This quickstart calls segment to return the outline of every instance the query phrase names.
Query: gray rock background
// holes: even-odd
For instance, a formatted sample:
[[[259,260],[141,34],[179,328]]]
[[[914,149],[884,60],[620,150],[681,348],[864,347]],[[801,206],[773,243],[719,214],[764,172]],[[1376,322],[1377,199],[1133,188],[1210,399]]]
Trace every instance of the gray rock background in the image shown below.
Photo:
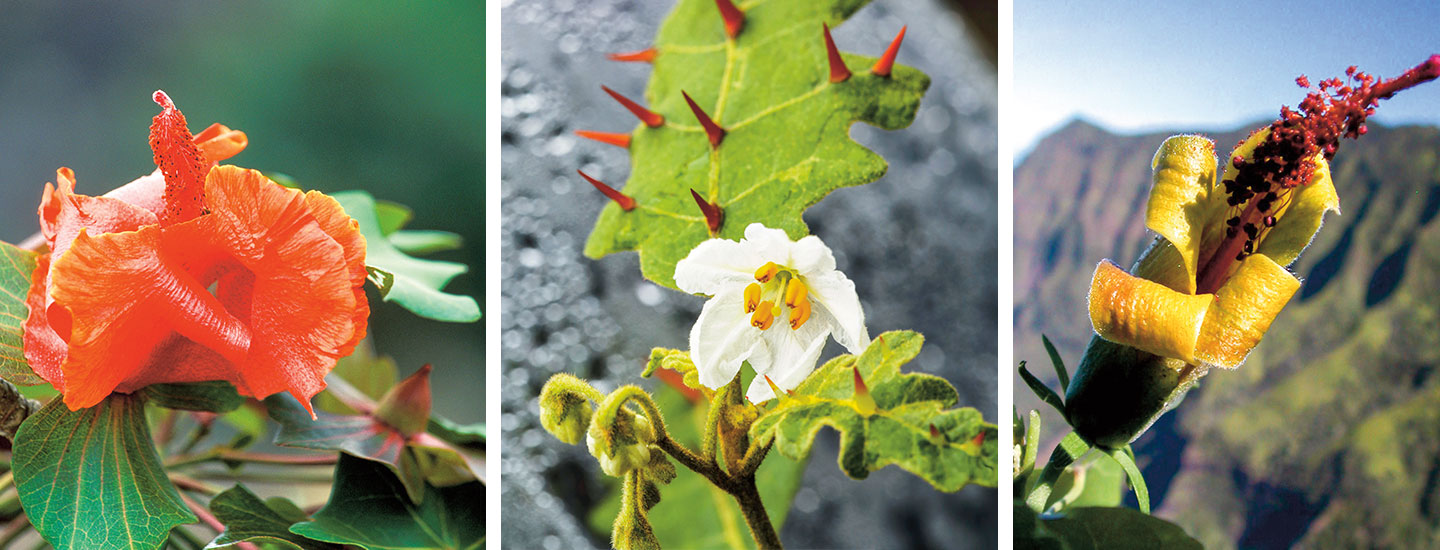
[[[573,173],[577,167],[620,186],[628,174],[628,156],[623,150],[574,137],[573,129],[624,130],[635,120],[598,89],[601,83],[637,97],[649,78],[649,65],[608,62],[602,54],[647,47],[671,3],[627,0],[507,0],[502,7],[502,336],[503,537],[506,547],[558,549],[608,546],[607,534],[590,533],[583,518],[604,493],[598,466],[582,446],[564,445],[539,427],[536,395],[550,375],[564,371],[588,378],[604,392],[626,383],[655,384],[637,376],[652,346],[681,348],[703,301],[643,281],[634,253],[589,260],[580,251],[604,200]],[[835,251],[838,264],[858,286],[871,334],[913,328],[928,338],[923,352],[908,368],[945,377],[959,389],[961,405],[979,408],[992,423],[999,418],[996,399],[996,70],[958,15],[939,3],[880,0],[833,31],[842,49],[878,55],[902,25],[910,26],[898,62],[925,70],[934,80],[913,126],[891,133],[857,123],[851,135],[890,160],[889,174],[873,184],[837,191],[806,213],[809,228]],[[821,434],[781,536],[792,548],[983,548],[996,546],[996,491],[978,486],[946,495],[899,468],[886,468],[859,482],[846,478],[836,466],[837,434],[828,430]],[[832,341],[825,358],[842,352]]]

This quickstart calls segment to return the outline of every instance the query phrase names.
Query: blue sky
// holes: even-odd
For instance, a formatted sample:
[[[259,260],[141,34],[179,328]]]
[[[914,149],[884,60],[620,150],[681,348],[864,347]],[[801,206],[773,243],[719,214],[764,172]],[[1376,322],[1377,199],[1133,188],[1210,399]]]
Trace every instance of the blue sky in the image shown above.
[[[1440,52],[1440,1],[1372,2],[1252,2],[1228,1],[1205,2],[1043,2],[1020,0],[1014,4],[1014,96],[1009,147],[1018,163],[1038,139],[1077,115],[1115,131],[1130,133],[1159,129],[1198,131],[1229,129],[1255,120],[1276,118],[1281,105],[1296,105],[1305,94],[1293,81],[1301,73],[1315,80],[1342,75],[1349,64],[1383,78],[1394,76]],[[1383,124],[1423,123],[1440,125],[1440,80],[1383,100],[1372,119]]]

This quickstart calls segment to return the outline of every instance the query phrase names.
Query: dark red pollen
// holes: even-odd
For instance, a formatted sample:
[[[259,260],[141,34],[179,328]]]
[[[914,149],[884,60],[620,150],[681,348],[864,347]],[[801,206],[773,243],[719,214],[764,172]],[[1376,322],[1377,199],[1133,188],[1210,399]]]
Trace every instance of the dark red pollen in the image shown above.
[[[1400,91],[1440,77],[1440,55],[1432,55],[1428,60],[1392,79],[1382,81],[1351,66],[1345,70],[1346,79],[1331,78],[1320,81],[1317,88],[1311,88],[1309,79],[1302,75],[1295,82],[1310,91],[1295,109],[1282,107],[1279,118],[1269,125],[1269,134],[1254,149],[1248,158],[1237,156],[1230,161],[1236,169],[1234,178],[1223,182],[1233,217],[1243,224],[1244,232],[1227,232],[1227,237],[1198,273],[1198,293],[1212,293],[1221,285],[1233,258],[1242,259],[1253,252],[1259,241],[1275,222],[1272,212],[1279,212],[1290,199],[1291,191],[1311,183],[1317,166],[1314,157],[1319,154],[1329,161],[1337,153],[1341,137],[1355,139],[1367,132],[1366,119],[1373,114],[1379,100],[1388,98]]]
[[[165,208],[161,223],[165,226],[190,220],[206,213],[204,185],[210,166],[195,144],[183,114],[163,91],[156,91],[151,97],[163,110],[153,118],[149,139],[155,165],[159,168],[165,182],[164,200]]]

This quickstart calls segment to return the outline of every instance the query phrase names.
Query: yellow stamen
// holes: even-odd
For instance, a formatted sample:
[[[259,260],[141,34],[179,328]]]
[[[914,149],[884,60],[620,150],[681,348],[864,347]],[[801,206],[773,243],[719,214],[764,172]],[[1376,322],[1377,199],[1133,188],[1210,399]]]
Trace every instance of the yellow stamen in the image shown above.
[[[763,283],[769,282],[779,272],[779,266],[773,262],[768,262],[758,269],[755,274],[755,279],[760,282]]]
[[[745,288],[744,295],[744,312],[751,313],[755,312],[761,300],[762,286],[757,283],[752,283]]]
[[[751,321],[751,325],[761,330],[767,330],[773,323],[775,314],[775,308],[772,302],[766,301],[760,304],[752,317]]]
[[[786,288],[784,295],[785,304],[793,308],[798,307],[799,302],[805,302],[808,292],[808,288],[797,277],[790,280]]]
[[[790,310],[789,320],[792,330],[797,330],[807,322],[811,314],[811,305],[809,301],[802,298],[801,302]]]

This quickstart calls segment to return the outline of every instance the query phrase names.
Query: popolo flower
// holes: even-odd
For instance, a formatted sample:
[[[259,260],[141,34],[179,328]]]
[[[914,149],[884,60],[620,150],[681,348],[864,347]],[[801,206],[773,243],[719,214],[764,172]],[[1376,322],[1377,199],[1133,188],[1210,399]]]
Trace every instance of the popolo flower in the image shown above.
[[[1237,369],[1256,345],[1302,283],[1285,268],[1307,247],[1328,211],[1339,211],[1339,199],[1327,166],[1342,137],[1355,138],[1365,133],[1365,120],[1380,99],[1440,75],[1440,56],[1436,56],[1393,80],[1379,81],[1351,67],[1347,71],[1348,82],[1337,78],[1324,81],[1301,102],[1299,111],[1283,108],[1280,119],[1250,135],[1232,151],[1218,179],[1213,142],[1197,136],[1174,136],[1162,144],[1152,163],[1154,181],[1145,213],[1146,226],[1159,235],[1128,273],[1107,260],[1097,266],[1090,289],[1089,312],[1095,335],[1067,392],[1066,413],[1078,433],[1097,444],[1116,447],[1132,441],[1212,368]],[[1307,89],[1310,81],[1302,76],[1296,82]]]
[[[235,385],[241,394],[262,398],[285,390],[309,407],[310,398],[325,387],[323,379],[339,357],[348,355],[365,335],[368,306],[364,293],[364,238],[336,201],[320,193],[285,189],[256,171],[215,165],[246,147],[245,135],[217,124],[192,137],[183,116],[162,91],[153,98],[163,107],[150,131],[157,171],[100,197],[76,194],[74,173],[61,167],[55,185],[48,185],[38,213],[48,249],[39,258],[27,300],[30,312],[25,324],[25,356],[36,373],[57,387],[72,410],[93,406],[113,392],[132,392],[151,384],[225,380]]]
[[[716,390],[730,381],[747,360],[757,374],[747,390],[747,398],[758,403],[775,397],[765,377],[785,391],[798,386],[814,369],[822,348],[831,335],[851,353],[860,353],[870,344],[863,314],[853,282],[837,270],[833,255],[818,237],[811,235],[794,242],[782,231],[756,223],[747,226],[743,240],[710,239],[698,245],[675,268],[676,286],[689,293],[711,295],[690,333],[690,352],[697,369],[700,383]]]

